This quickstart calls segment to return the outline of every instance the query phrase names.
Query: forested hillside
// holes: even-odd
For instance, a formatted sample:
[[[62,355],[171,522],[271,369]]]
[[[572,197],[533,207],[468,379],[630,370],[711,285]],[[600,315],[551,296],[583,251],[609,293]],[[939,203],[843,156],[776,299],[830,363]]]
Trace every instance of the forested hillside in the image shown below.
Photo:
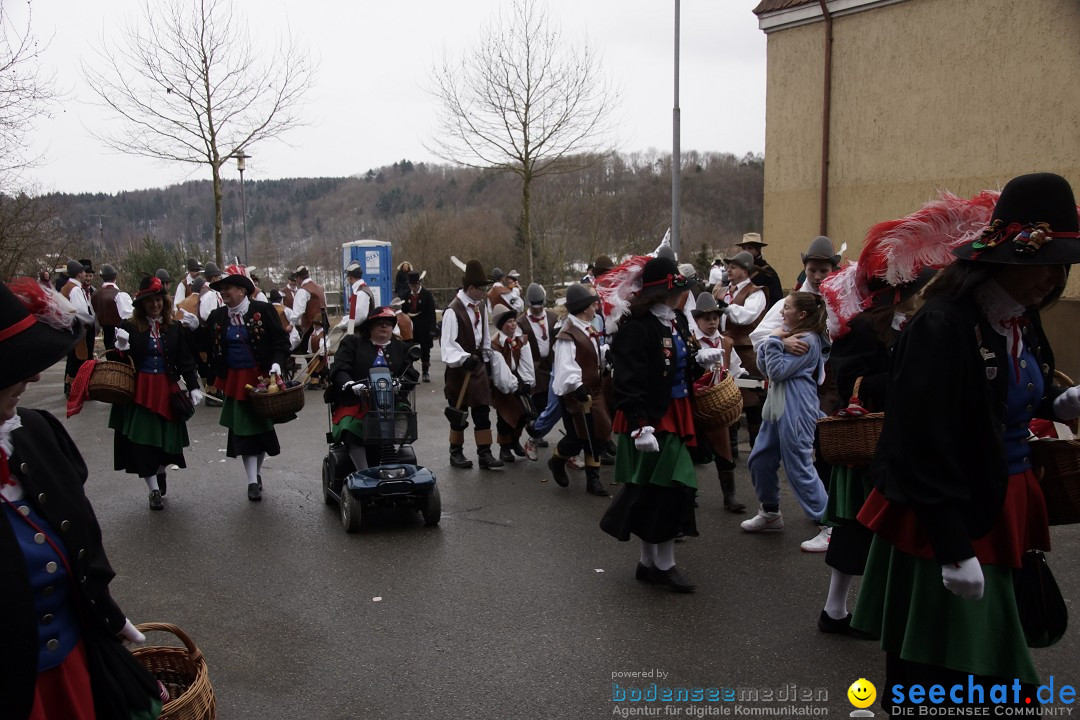
[[[427,270],[429,286],[451,286],[460,274],[449,261],[449,255],[480,258],[487,266],[524,269],[524,246],[516,230],[520,211],[520,184],[514,176],[406,160],[353,177],[245,181],[249,264],[271,270],[271,284],[281,282],[277,270],[304,263],[338,273],[341,242],[376,238],[394,243],[394,264],[406,259]],[[638,153],[603,159],[584,171],[546,177],[534,185],[532,219],[539,282],[549,283],[573,274],[570,267],[602,253],[614,255],[652,250],[667,229],[671,213],[670,155]],[[58,214],[51,243],[54,253],[123,265],[126,256],[146,251],[148,237],[176,257],[193,256],[212,260],[213,202],[210,181],[193,181],[167,188],[110,194],[49,195],[42,198]],[[683,257],[706,257],[725,250],[745,232],[761,229],[764,158],[754,155],[685,153],[682,178]],[[228,256],[244,254],[240,183],[233,180],[224,189],[224,246]]]

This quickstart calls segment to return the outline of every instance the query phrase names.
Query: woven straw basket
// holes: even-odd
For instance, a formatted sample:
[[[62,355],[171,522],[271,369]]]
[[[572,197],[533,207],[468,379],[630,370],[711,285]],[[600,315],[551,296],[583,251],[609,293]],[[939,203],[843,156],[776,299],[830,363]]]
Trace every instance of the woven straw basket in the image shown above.
[[[1030,448],[1033,464],[1041,469],[1041,484],[1046,503],[1050,525],[1059,525],[1080,523],[1080,439],[1066,440],[1038,439],[1030,441]],[[1055,376],[1062,385],[1073,386],[1073,381],[1063,373],[1056,371]]]
[[[127,362],[107,361],[101,360],[97,361],[90,376],[87,388],[89,399],[112,404],[127,404],[133,401],[135,393],[135,371],[132,358],[127,355]]]
[[[743,410],[742,396],[732,377],[729,373],[720,381],[701,391],[697,391],[694,397],[694,408],[693,412],[695,420],[704,427],[728,427],[737,421]]]
[[[268,393],[248,393],[248,398],[252,403],[255,410],[262,417],[273,420],[284,418],[299,412],[304,407],[305,399],[304,386],[301,384],[272,394]]]
[[[863,415],[854,417],[832,416],[818,419],[817,424],[820,451],[823,459],[830,464],[855,466],[871,464],[884,424],[884,413],[868,413]],[[862,378],[856,380],[851,401],[853,405],[860,405],[858,396]]]
[[[165,623],[146,623],[136,626],[140,632],[162,631],[171,633],[183,642],[184,647],[166,646],[154,646],[137,648],[131,651],[136,658],[169,692],[171,698],[162,708],[160,720],[214,720],[216,716],[216,703],[214,693],[209,680],[206,662],[201,652],[191,639],[177,626]]]

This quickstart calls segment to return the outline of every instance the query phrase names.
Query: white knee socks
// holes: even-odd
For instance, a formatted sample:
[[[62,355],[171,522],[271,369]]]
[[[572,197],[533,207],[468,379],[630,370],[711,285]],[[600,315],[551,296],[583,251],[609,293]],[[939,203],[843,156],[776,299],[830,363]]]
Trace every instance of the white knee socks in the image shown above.
[[[841,620],[848,615],[847,598],[854,576],[843,573],[835,568],[831,570],[829,591],[824,610],[829,617],[835,620]]]
[[[158,482],[156,475],[149,475],[151,476],[142,477],[147,486],[149,491],[160,490]]]
[[[245,455],[240,457],[243,462],[247,479],[247,484],[253,484],[257,483],[259,468],[259,461],[257,455]]]
[[[675,565],[674,550],[674,539],[665,542],[656,544],[656,565],[657,569],[664,571],[668,570]]]
[[[656,545],[642,541],[641,542],[641,551],[640,560],[641,564],[647,567],[655,567],[656,563]]]

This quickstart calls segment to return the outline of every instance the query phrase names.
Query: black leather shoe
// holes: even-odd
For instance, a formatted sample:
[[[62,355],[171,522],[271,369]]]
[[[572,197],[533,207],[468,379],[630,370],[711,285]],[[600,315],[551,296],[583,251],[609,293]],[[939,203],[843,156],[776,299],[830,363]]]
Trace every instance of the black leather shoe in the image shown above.
[[[729,512],[736,514],[744,514],[746,510],[746,505],[734,499],[724,498],[724,508]]]
[[[826,611],[822,610],[818,619],[817,625],[820,632],[831,634],[841,634],[850,636],[859,639],[873,639],[869,634],[852,628],[850,623],[852,618],[850,613],[841,619],[834,619],[828,615]]]
[[[561,487],[568,487],[569,483],[569,479],[566,470],[566,459],[553,455],[547,462],[548,467],[553,476],[555,482]]]
[[[646,582],[654,582],[653,574],[654,568],[643,564],[639,561],[636,568],[635,577],[636,580]]]
[[[451,449],[450,456],[450,462],[452,467],[465,469],[469,469],[473,467],[473,462],[466,457],[462,449],[458,448],[456,449]]]
[[[599,478],[587,478],[586,485],[586,492],[589,494],[600,497],[606,497],[610,495],[604,487]]]
[[[161,496],[164,497],[167,493],[167,478],[166,473],[157,474],[157,479]]]
[[[249,483],[247,487],[247,496],[250,501],[261,501],[262,497],[262,491],[260,485],[257,483]]]
[[[494,457],[489,448],[488,448],[478,450],[478,461],[480,469],[498,469],[504,467],[504,463],[500,460]]]
[[[261,475],[257,475],[257,483],[260,489],[263,487],[263,483]]]
[[[422,374],[422,382],[426,383],[430,383],[431,382],[430,375],[427,371]]]
[[[653,581],[666,587],[674,592],[681,593],[693,593],[696,587],[678,570],[677,566],[673,566],[665,571],[658,568],[653,568],[652,576]]]
[[[511,448],[505,447],[500,449],[500,453],[499,458],[503,463],[511,463],[515,462],[516,458],[514,453]]]
[[[164,506],[160,491],[156,490],[152,490],[149,494],[149,506],[151,510],[158,511],[163,510]]]

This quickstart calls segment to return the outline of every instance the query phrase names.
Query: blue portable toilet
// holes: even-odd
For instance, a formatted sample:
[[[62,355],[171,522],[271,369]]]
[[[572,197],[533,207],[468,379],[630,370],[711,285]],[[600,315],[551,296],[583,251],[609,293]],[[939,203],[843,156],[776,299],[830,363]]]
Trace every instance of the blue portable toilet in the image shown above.
[[[341,268],[343,308],[346,315],[349,311],[348,305],[350,293],[349,285],[343,269],[352,261],[357,260],[363,268],[363,277],[372,292],[377,306],[387,305],[393,298],[393,269],[390,242],[374,240],[360,240],[342,244],[343,259]]]

